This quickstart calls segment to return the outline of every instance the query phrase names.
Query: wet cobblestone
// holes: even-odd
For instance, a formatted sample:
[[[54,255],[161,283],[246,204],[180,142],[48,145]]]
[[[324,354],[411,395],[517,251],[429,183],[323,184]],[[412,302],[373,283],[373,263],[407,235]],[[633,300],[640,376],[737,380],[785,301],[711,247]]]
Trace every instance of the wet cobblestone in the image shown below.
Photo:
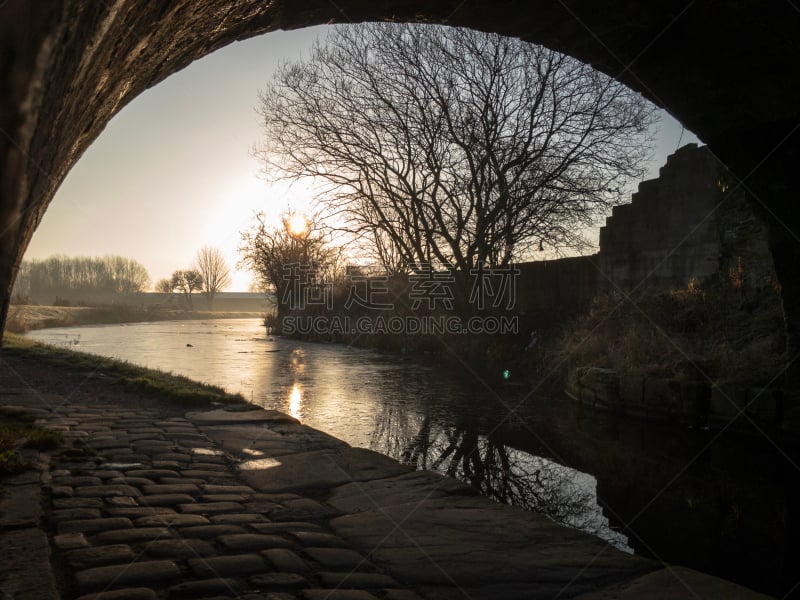
[[[264,494],[243,483],[226,455],[189,421],[167,421],[161,426],[154,410],[144,419],[129,411],[107,407],[101,420],[93,413],[74,412],[75,418],[58,418],[58,427],[81,427],[82,435],[73,437],[52,475],[50,520],[55,530],[54,548],[70,571],[75,591],[89,598],[102,591],[102,598],[194,598],[253,594],[253,598],[295,596],[302,588],[331,587],[330,582],[347,574],[313,575],[314,556],[297,554],[304,545],[343,549],[339,561],[321,554],[325,567],[366,562],[339,537],[324,531],[317,520],[334,511],[314,500],[295,494]],[[395,583],[390,578],[363,580],[368,583]],[[280,521],[270,519],[275,512]]]

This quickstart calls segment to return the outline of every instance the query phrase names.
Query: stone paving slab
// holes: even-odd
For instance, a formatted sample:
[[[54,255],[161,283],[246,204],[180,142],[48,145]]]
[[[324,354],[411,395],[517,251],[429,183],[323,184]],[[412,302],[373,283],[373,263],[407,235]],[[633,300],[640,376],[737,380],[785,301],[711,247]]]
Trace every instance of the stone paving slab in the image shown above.
[[[565,530],[542,516],[510,507],[502,507],[482,498],[465,498],[455,502],[445,498],[404,505],[382,507],[334,519],[331,524],[337,534],[356,543],[363,550],[369,549],[373,559],[402,580],[413,583],[419,587],[459,585],[470,598],[545,598],[564,587],[591,590],[616,581],[626,581],[653,570],[656,565],[651,561],[629,555],[610,547],[600,540],[574,530]],[[542,582],[547,582],[549,589],[536,591]]]
[[[111,517],[107,518],[90,518],[75,520],[63,521],[58,524],[58,534],[82,532],[83,534],[104,531],[126,529],[132,529],[133,525],[129,518],[122,517]]]
[[[248,554],[240,554],[192,559],[189,560],[189,567],[198,577],[204,577],[246,575],[263,572],[266,566],[263,558],[257,554],[250,553]]]
[[[52,500],[53,508],[58,509],[85,508],[101,508],[104,504],[102,499],[94,498],[60,498]],[[41,493],[37,490],[37,496]]]
[[[312,448],[321,449],[348,447],[346,443],[319,431],[308,435],[299,424],[294,429],[299,430],[304,435],[294,435],[263,426],[235,425],[230,425],[206,426],[199,427],[204,433],[218,442],[221,448],[235,450],[245,448],[271,456],[278,456],[307,451]]]
[[[38,482],[34,484],[8,486],[10,493],[0,494],[0,529],[18,529],[37,526],[43,514],[41,499],[41,486]]]
[[[226,597],[238,595],[238,591],[242,586],[239,580],[230,578],[213,578],[181,583],[172,587],[168,591],[169,598],[182,598],[191,599],[202,598],[219,594]]]
[[[76,577],[78,588],[84,590],[97,590],[112,586],[131,585],[145,585],[149,586],[155,583],[174,582],[182,579],[183,575],[175,562],[167,560],[131,562],[122,565],[118,565],[92,568],[76,572]]]
[[[181,529],[181,536],[185,538],[216,539],[221,536],[248,532],[245,528],[238,525],[222,524],[218,525],[196,526],[186,527]]]
[[[242,478],[259,491],[270,492],[326,490],[354,481],[365,481],[406,473],[411,469],[387,457],[365,449],[347,447],[299,453],[280,457],[279,464],[269,469],[256,469],[242,471]]]
[[[177,538],[179,539],[161,539],[155,540],[147,544],[144,548],[144,552],[149,555],[154,556],[177,559],[185,559],[217,555],[218,551],[213,544],[203,540],[197,539]]]
[[[49,564],[51,551],[46,534],[37,528],[27,528],[25,529],[0,532],[0,588],[4,598],[48,600],[54,600],[60,597],[56,587],[55,579],[51,570],[42,566]]]
[[[136,519],[135,524],[138,527],[162,526],[160,525],[175,527],[205,525],[210,524],[209,520],[201,515],[194,515],[186,514],[172,513],[170,514],[164,514],[147,516]]]
[[[91,519],[100,518],[101,512],[99,508],[67,508],[53,510],[48,516],[49,520],[56,523],[66,519]],[[37,497],[39,492],[37,491]]]
[[[318,531],[322,528],[318,524],[306,522],[288,521],[281,522],[251,523],[249,527],[261,533],[290,533],[300,531]]]
[[[347,571],[343,572],[321,572],[318,575],[323,585],[328,588],[350,588],[348,587],[375,589],[399,587],[399,584],[392,578],[386,575],[374,573],[353,573]]]
[[[272,549],[262,551],[261,554],[276,571],[291,573],[300,573],[304,574],[309,573],[312,569],[308,562],[304,560],[294,551],[287,549]]]
[[[266,573],[252,576],[248,578],[249,583],[257,587],[269,589],[285,590],[309,587],[308,579],[298,574],[290,573]]]
[[[614,589],[580,595],[576,600],[637,600],[643,598],[654,600],[695,600],[699,598],[715,598],[735,600],[748,600],[759,598],[766,600],[769,596],[758,594],[750,590],[733,585],[727,581],[680,566],[672,566],[645,575]]]
[[[305,590],[300,593],[303,600],[378,600],[377,596],[363,590],[343,589],[334,590],[326,589],[314,589],[310,590]]]
[[[61,534],[53,536],[53,544],[57,550],[65,551],[80,548],[88,547],[89,543],[86,539],[83,533],[71,533],[69,534]]]
[[[72,568],[77,570],[117,563],[128,563],[133,562],[136,556],[130,546],[126,545],[105,545],[98,547],[89,547],[72,550],[66,554],[66,559]]]
[[[80,497],[98,497],[117,496],[136,497],[141,496],[141,492],[133,486],[121,484],[109,484],[105,485],[78,487],[74,494]]]
[[[141,504],[149,506],[162,506],[167,507],[184,506],[197,501],[191,496],[187,494],[177,493],[169,493],[167,494],[155,494],[145,495],[141,500]]]
[[[99,593],[93,593],[80,596],[77,600],[156,600],[158,596],[151,588],[127,588],[119,590],[110,590]]]
[[[252,423],[299,423],[296,419],[278,411],[261,409],[255,409],[240,411],[233,411],[221,409],[215,410],[188,412],[185,418],[196,425],[210,425]]]
[[[104,531],[96,536],[98,541],[103,544],[125,544],[145,542],[166,538],[175,537],[175,533],[167,527],[138,527],[138,528]]]
[[[223,514],[211,515],[209,518],[210,522],[216,524],[231,524],[236,525],[245,524],[249,525],[263,523],[268,523],[269,521],[265,515],[257,513],[227,513]]]
[[[219,536],[216,541],[226,549],[232,551],[256,551],[274,548],[290,548],[295,546],[292,542],[279,535],[273,535],[253,533],[245,533],[241,534],[232,534]]]

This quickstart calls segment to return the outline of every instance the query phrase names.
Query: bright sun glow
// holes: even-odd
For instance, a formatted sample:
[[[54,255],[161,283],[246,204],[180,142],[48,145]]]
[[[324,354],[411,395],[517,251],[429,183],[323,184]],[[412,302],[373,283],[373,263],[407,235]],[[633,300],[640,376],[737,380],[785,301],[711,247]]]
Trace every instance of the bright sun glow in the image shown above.
[[[269,183],[257,175],[254,164],[248,164],[247,169],[228,179],[216,189],[212,190],[211,195],[219,200],[209,212],[207,228],[203,231],[200,238],[206,243],[221,248],[230,267],[235,266],[242,256],[238,251],[241,236],[240,232],[245,231],[253,225],[255,213],[263,213],[268,226],[281,227],[283,217],[287,212],[302,215],[309,213],[314,191],[307,186],[299,184],[293,185],[283,182]],[[233,284],[227,291],[247,291],[254,275],[247,271],[233,270]],[[172,272],[165,267],[165,271],[156,273],[159,278],[168,276]],[[289,231],[294,235],[299,235],[293,229]],[[166,266],[174,269],[173,262]],[[186,260],[191,260],[191,255],[187,254]]]
[[[300,214],[295,214],[290,217],[287,224],[289,232],[293,235],[301,235],[307,232],[308,228],[308,220],[304,215]]]

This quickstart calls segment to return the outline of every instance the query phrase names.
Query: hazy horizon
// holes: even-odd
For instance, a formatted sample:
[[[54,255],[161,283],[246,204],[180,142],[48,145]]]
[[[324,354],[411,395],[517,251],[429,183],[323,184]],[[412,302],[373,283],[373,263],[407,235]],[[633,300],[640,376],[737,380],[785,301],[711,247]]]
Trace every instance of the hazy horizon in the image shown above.
[[[265,87],[278,63],[298,58],[329,26],[322,26],[298,30],[274,32],[228,46],[200,60],[137,97],[116,116],[70,172],[51,203],[25,255],[25,259],[43,259],[55,254],[97,256],[112,254],[136,259],[147,268],[153,283],[177,270],[188,268],[203,245],[220,247],[232,270],[232,284],[226,291],[247,291],[252,275],[235,269],[240,232],[250,226],[254,212],[263,211],[275,220],[289,205],[300,209],[310,200],[308,191],[297,186],[269,185],[259,177],[261,163],[250,153],[263,134],[256,110],[258,90]],[[655,177],[668,156],[680,146],[698,139],[663,111],[655,151],[646,179]]]

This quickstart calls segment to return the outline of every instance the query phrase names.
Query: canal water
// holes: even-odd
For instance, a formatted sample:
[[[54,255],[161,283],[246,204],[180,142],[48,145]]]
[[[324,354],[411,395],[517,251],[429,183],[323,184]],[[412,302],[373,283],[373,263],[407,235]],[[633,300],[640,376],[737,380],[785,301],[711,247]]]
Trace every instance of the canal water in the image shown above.
[[[339,345],[301,342],[268,336],[258,319],[181,321],[49,329],[28,333],[33,339],[180,374],[239,393],[255,405],[283,411],[354,446],[373,449],[415,467],[440,471],[466,481],[485,495],[509,504],[545,513],[554,520],[601,537],[618,548],[710,572],[783,597],[798,580],[798,551],[794,549],[800,509],[800,462],[792,452],[765,438],[745,439],[616,417],[579,407],[560,397],[553,398],[466,371],[458,372],[421,357],[410,358]]]

